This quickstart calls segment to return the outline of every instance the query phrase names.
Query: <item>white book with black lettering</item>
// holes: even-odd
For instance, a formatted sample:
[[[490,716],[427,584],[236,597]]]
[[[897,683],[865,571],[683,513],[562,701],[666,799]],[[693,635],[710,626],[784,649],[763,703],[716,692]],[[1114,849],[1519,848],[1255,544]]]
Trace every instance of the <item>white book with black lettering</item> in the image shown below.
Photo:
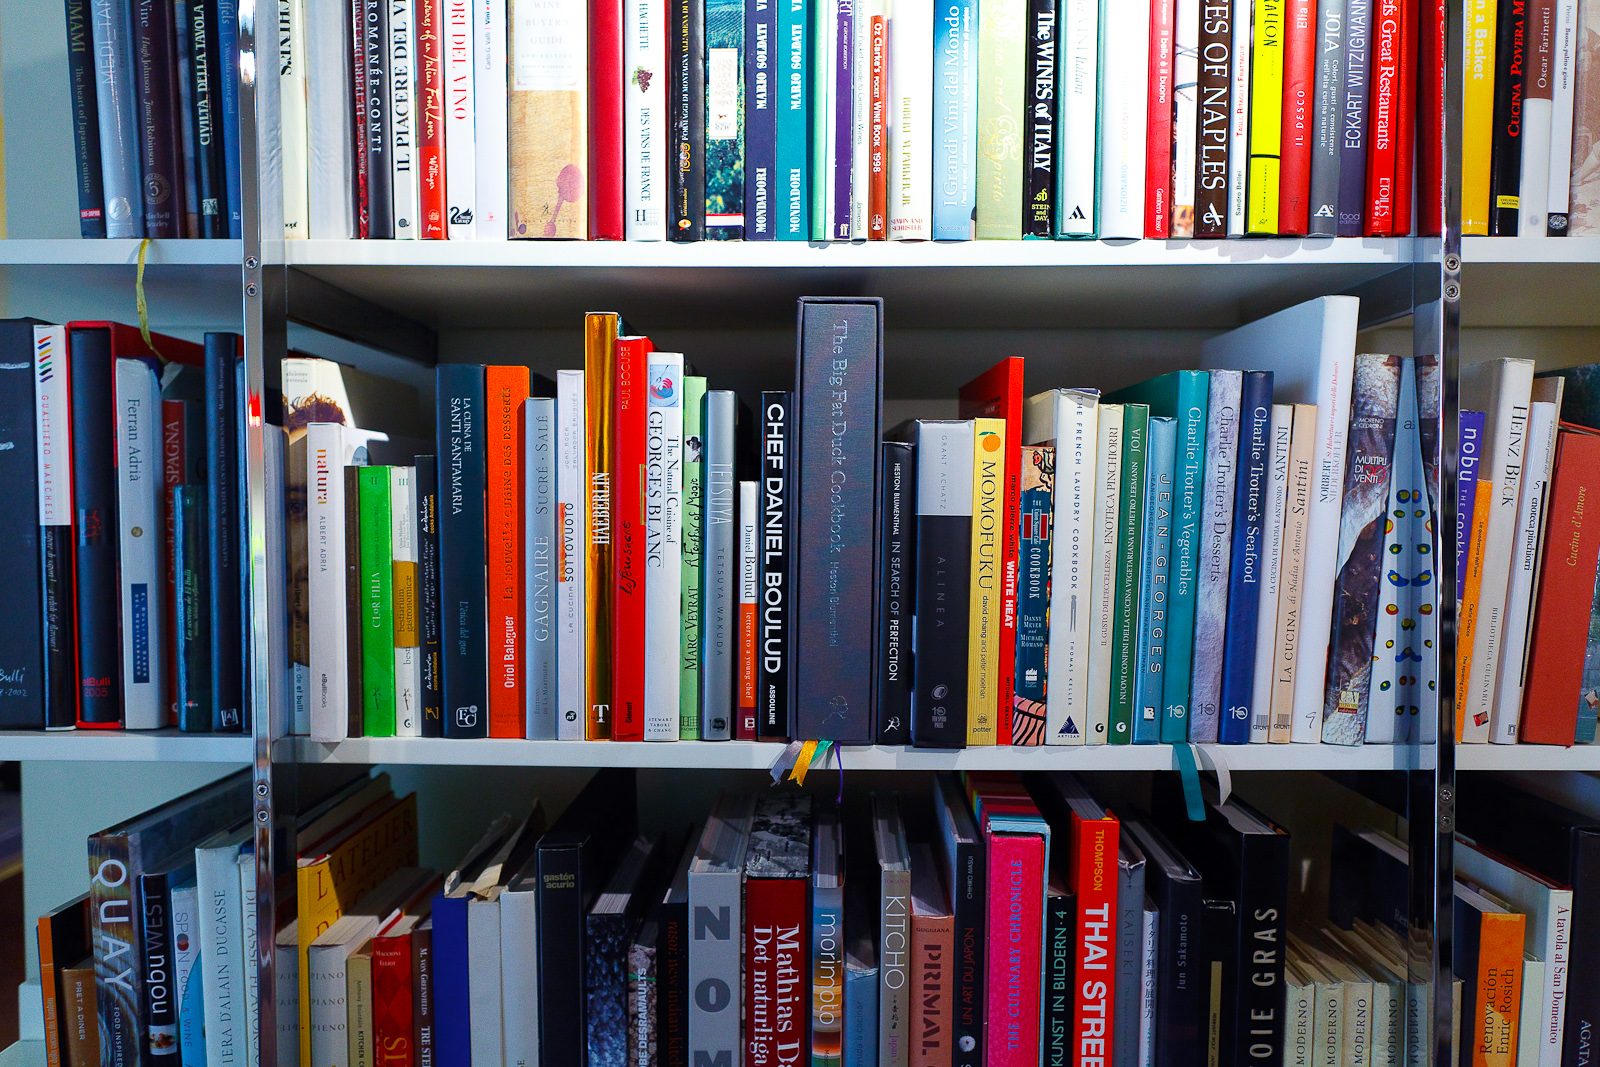
[[[630,241],[665,241],[668,209],[669,129],[667,94],[667,39],[669,35],[668,6],[653,0],[626,0],[624,11],[624,168],[625,238]],[[771,42],[777,55],[778,42]]]
[[[312,423],[307,426],[306,459],[308,562],[308,607],[311,651],[310,736],[314,741],[337,742],[348,737],[348,646],[344,468],[354,457],[353,441],[345,426],[335,423]]]
[[[163,474],[160,443],[162,421],[160,388],[154,367],[140,359],[122,358],[115,360],[115,430],[121,626],[123,726],[127,729],[155,729],[166,725],[165,664]]]
[[[556,636],[558,661],[557,739],[582,741],[585,737],[586,684],[585,639],[585,566],[588,542],[586,502],[585,401],[584,371],[578,370],[557,371],[556,454],[557,535],[561,548],[558,580]]]

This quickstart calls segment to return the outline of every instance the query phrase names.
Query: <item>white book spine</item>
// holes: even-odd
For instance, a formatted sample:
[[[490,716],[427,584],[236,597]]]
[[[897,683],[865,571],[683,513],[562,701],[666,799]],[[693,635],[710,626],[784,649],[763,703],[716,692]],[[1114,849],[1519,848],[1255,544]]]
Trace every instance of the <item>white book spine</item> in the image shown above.
[[[1294,408],[1287,404],[1274,404],[1271,413],[1271,450],[1263,528],[1264,542],[1260,561],[1262,582],[1260,588],[1259,615],[1252,694],[1251,743],[1269,742],[1271,700],[1277,642],[1277,625],[1282,552],[1289,487],[1288,483]]]
[[[242,908],[238,868],[239,845],[195,849],[196,876],[200,910],[200,932],[207,1067],[244,1067],[248,1064],[242,982]],[[335,1067],[331,1062],[314,1056],[314,1062]],[[344,1032],[341,1026],[338,1043],[344,1046]],[[343,1005],[343,987],[341,983],[339,1001]],[[311,990],[314,1005],[317,990]]]
[[[1542,955],[1547,965],[1542,994],[1541,1043],[1537,1061],[1538,1067],[1560,1067],[1562,1060],[1566,994],[1569,982],[1569,959],[1572,898],[1570,889],[1553,889],[1550,894],[1549,913],[1544,917],[1545,939]]]
[[[139,359],[116,359],[115,382],[120,594],[122,633],[123,726],[128,729],[155,729],[166,725],[163,582],[162,468],[159,449],[161,410],[159,385],[154,369]]]
[[[499,892],[489,899],[469,899],[467,906],[467,944],[469,968],[471,1067],[506,1067],[503,1057],[502,943]]]
[[[932,236],[932,101],[933,9],[930,4],[903,1],[893,10],[888,29],[890,55],[894,58],[889,67],[889,101],[891,109],[888,124],[889,153],[888,236],[896,240],[929,240]]]
[[[1147,3],[1107,3],[1102,10],[1104,55],[1116,61],[1107,63],[1101,79],[1099,238],[1143,238],[1144,216],[1148,72],[1149,14]]]
[[[416,47],[412,0],[388,0],[390,20],[390,112],[392,199],[396,239],[418,239],[420,227],[420,184],[418,168],[416,67]]]
[[[34,326],[34,385],[35,437],[39,494],[38,505],[40,526],[71,526],[73,519],[70,392],[65,326]]]
[[[1525,96],[1523,106],[1519,227],[1518,236],[1546,236],[1549,187],[1552,98]]]
[[[586,472],[584,371],[578,370],[557,371],[557,475],[558,535],[561,544],[559,582],[557,599],[558,695],[557,737],[562,740],[584,740],[585,731],[585,560],[588,540],[585,501]]]
[[[194,1043],[203,1042],[203,1008],[198,986],[190,986],[201,981],[201,972],[195,968],[200,960],[199,912],[197,887],[193,884],[171,888],[171,928],[174,948],[171,990],[177,1013],[180,1052],[185,1045],[199,1047]]]
[[[1198,124],[1198,96],[1200,9],[1199,0],[1177,0],[1174,26],[1173,111],[1172,148],[1171,237],[1193,237],[1195,233],[1196,159]]]
[[[303,0],[278,0],[278,38],[281,177],[283,189],[283,236],[287,239],[309,237],[309,210],[306,52]]]
[[[1518,1038],[1518,1047],[1513,1062],[1530,1066],[1538,1062],[1541,1050],[1541,998],[1538,994],[1545,986],[1547,963],[1530,955],[1525,957],[1523,965]]]
[[[1497,689],[1491,719],[1489,741],[1504,744],[1517,744],[1524,689],[1531,608],[1538,572],[1546,514],[1546,504],[1552,471],[1558,415],[1556,403],[1537,402],[1530,404],[1526,450],[1506,603],[1505,634],[1496,681]]]
[[[668,154],[667,145],[669,139],[666,94],[667,6],[652,0],[626,0],[624,36],[624,93],[625,235],[628,241],[665,241],[666,235]],[[648,72],[663,72],[650,77]]]
[[[306,25],[318,27],[318,31],[306,34],[306,78],[308,209],[309,236],[318,239],[349,239],[355,236],[354,192],[355,172],[355,138],[351,26],[349,4],[340,0],[305,0]]]
[[[1232,69],[1230,83],[1230,117],[1228,127],[1228,170],[1229,192],[1227,232],[1228,237],[1239,237],[1245,234],[1249,127],[1250,68],[1253,20],[1253,0],[1232,0]]]
[[[276,1040],[277,1050],[276,1067],[299,1067],[299,986],[300,964],[297,944],[277,944],[274,951],[276,996]]]
[[[345,740],[348,732],[348,663],[346,603],[345,500],[344,473],[346,441],[344,426],[331,423],[311,423],[307,428],[308,587],[311,664],[310,738],[328,743]]]
[[[507,891],[500,896],[501,989],[504,1008],[503,1031],[503,1056],[506,1067],[538,1067],[540,1062],[538,1019],[539,990],[537,958],[538,935],[537,912],[537,894],[530,885],[521,891]]]
[[[444,23],[445,153],[447,232],[450,240],[473,240],[476,236],[475,200],[477,193],[475,129],[476,125],[475,70],[473,59],[475,30],[474,17],[478,9],[475,0],[444,0]]]
[[[558,528],[556,499],[555,440],[555,400],[534,397],[524,403],[525,474],[524,560],[527,643],[525,674],[525,736],[530,739],[557,739],[559,650],[556,603],[559,581],[556,573]]]
[[[474,237],[480,240],[505,240],[508,236],[508,121],[506,0],[472,0],[474,88],[475,102],[474,133],[476,148],[476,201],[474,205]]]
[[[245,1007],[245,1016],[242,1030],[245,1047],[244,1063],[253,1067],[259,1067],[259,1044],[256,1036],[259,1024],[259,984],[258,969],[253,963],[258,959],[257,892],[255,855],[253,851],[244,851],[237,857],[237,875],[240,889],[241,919],[241,961],[242,991]]]
[[[871,51],[871,19],[878,7],[872,0],[854,0],[852,18],[854,23],[852,45],[852,86],[850,234],[854,241],[865,241],[868,235],[867,217],[870,194]]]
[[[390,468],[392,581],[392,610],[394,630],[396,737],[421,737],[421,666],[417,529],[415,467],[394,466]]]
[[[648,381],[645,523],[646,538],[645,579],[646,610],[644,739],[671,741],[679,739],[680,699],[682,545],[683,355],[657,352],[649,356]]]
[[[1114,593],[1116,586],[1116,545],[1122,463],[1122,405],[1101,405],[1098,414],[1094,493],[1089,611],[1090,619],[1088,683],[1086,697],[1087,745],[1107,744],[1109,736],[1112,662]]]
[[[273,738],[291,733],[292,698],[301,682],[290,660],[291,640],[288,599],[287,517],[283,506],[266,508],[265,537],[267,587],[266,604],[269,629],[268,653],[269,665],[269,709]],[[270,501],[285,501],[285,466],[287,447],[285,433],[280,427],[268,425],[263,428],[263,443],[266,497]],[[167,679],[168,707],[174,706],[177,679]]]
[[[1577,18],[1578,0],[1554,0],[1555,6],[1552,66],[1552,89],[1546,210],[1549,215],[1560,214],[1564,222],[1570,207],[1571,164],[1577,43]]]
[[[1099,109],[1099,55],[1100,3],[1096,0],[1064,0],[1060,6],[1060,29],[1057,42],[1062,56],[1057,92],[1061,95],[1057,166],[1060,170],[1059,233],[1064,236],[1092,237],[1097,223],[1096,198]]]
[[[347,1005],[349,945],[318,946],[313,944],[307,951],[307,992],[309,1003],[311,1063],[319,1067],[350,1067],[348,1032],[349,1028],[349,1014]],[[209,1017],[210,1004],[208,999],[207,1008]],[[208,1053],[210,1038],[208,1026]]]

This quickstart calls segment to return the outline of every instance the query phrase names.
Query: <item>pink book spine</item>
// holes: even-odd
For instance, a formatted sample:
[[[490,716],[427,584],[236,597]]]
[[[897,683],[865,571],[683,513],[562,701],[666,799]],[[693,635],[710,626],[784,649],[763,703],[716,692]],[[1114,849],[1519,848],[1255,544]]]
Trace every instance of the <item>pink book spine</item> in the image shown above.
[[[988,832],[988,941],[987,1010],[985,1014],[985,1063],[991,1067],[1036,1067],[1039,1061],[1045,850],[1042,836]]]

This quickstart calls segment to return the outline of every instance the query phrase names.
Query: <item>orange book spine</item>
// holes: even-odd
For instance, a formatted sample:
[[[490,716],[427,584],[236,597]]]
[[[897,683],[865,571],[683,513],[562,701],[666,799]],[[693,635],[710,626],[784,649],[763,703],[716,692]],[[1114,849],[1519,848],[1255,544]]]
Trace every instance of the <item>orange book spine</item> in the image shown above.
[[[1493,484],[1486,480],[1480,480],[1475,487],[1474,519],[1468,547],[1468,564],[1458,610],[1457,664],[1456,673],[1455,706],[1457,710],[1456,725],[1456,741],[1462,740],[1465,723],[1460,714],[1460,709],[1464,706],[1469,669],[1479,603],[1489,512],[1492,506]]]
[[[614,402],[619,316],[614,313],[588,313],[585,326],[585,396],[587,495],[585,577],[585,670],[587,701],[585,736],[587,740],[606,740],[612,737],[612,616],[613,598],[611,496],[615,450]]]
[[[1477,979],[1477,1017],[1472,1023],[1473,1054],[1471,1067],[1516,1067],[1525,930],[1525,915],[1513,914],[1483,914],[1480,940]]]
[[[526,737],[523,693],[524,615],[523,592],[523,478],[522,407],[529,395],[529,370],[524,366],[491,366],[486,368],[486,512],[489,687],[489,737],[518,738]]]

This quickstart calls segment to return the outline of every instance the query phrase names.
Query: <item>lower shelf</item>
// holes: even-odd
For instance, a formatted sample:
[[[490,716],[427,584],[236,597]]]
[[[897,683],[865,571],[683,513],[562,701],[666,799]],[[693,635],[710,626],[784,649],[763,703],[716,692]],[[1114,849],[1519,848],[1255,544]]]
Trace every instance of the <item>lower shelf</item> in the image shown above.
[[[183,733],[173,728],[153,731],[95,730],[46,731],[40,730],[0,731],[0,761],[89,761],[250,763],[252,756],[252,738],[248,736]]]

